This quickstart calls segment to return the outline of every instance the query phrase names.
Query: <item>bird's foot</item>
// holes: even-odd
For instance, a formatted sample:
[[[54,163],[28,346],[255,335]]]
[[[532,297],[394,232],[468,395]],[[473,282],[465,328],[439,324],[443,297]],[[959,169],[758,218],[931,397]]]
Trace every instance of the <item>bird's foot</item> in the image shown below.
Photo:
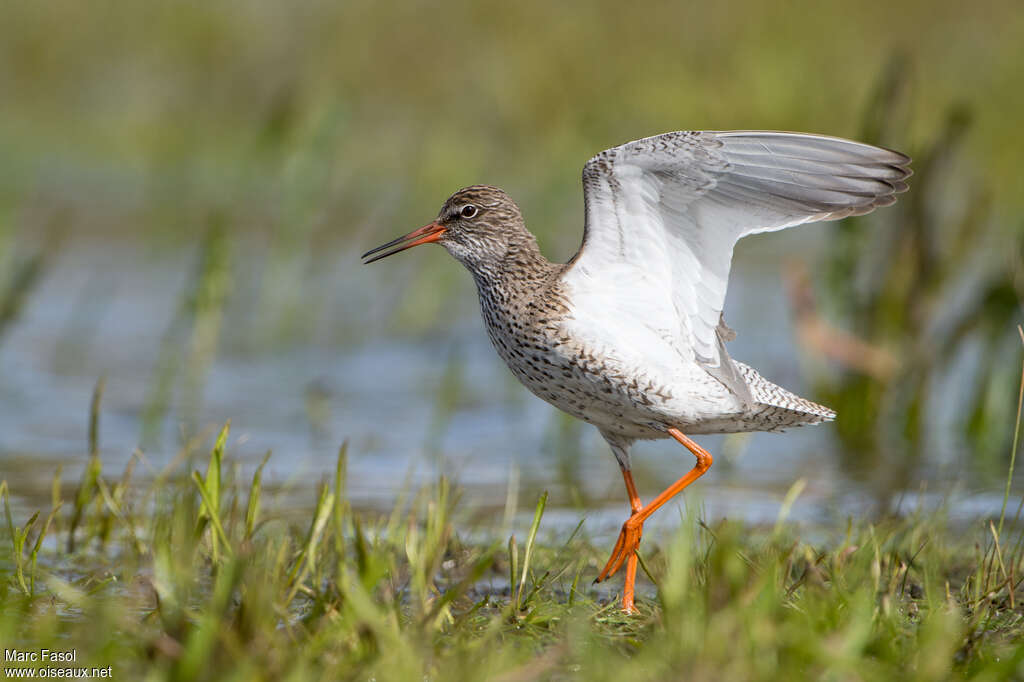
[[[642,522],[636,520],[636,511],[624,524],[610,558],[604,568],[594,582],[600,582],[615,574],[627,559],[634,555],[639,545],[642,534]]]

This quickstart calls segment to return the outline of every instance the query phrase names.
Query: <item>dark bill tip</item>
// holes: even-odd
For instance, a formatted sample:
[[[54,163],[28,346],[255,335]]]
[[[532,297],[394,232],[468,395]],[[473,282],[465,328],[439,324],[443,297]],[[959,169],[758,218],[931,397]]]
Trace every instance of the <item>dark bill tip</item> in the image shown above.
[[[364,264],[368,264],[415,246],[427,243],[437,242],[444,233],[446,228],[436,223],[432,223],[368,251],[361,256]]]

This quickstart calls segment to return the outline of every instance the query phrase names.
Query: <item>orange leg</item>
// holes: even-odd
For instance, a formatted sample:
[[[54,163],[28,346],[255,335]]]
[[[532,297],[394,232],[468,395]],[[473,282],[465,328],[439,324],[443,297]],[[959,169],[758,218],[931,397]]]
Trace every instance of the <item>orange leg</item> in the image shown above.
[[[627,613],[637,613],[634,599],[635,591],[635,581],[637,572],[638,560],[638,555],[634,552],[629,555],[626,564],[626,574],[622,599],[622,610]],[[623,468],[622,472],[630,502],[632,516],[640,513],[643,507],[633,480],[630,470]]]
[[[647,505],[637,508],[640,502],[631,475],[627,470],[623,472],[633,511],[632,515],[624,524],[610,558],[595,582],[600,582],[615,574],[625,561],[627,565],[626,583],[623,598],[623,610],[629,612],[636,611],[633,603],[637,558],[635,553],[641,539],[643,523],[647,518],[709,469],[713,462],[712,456],[694,441],[675,428],[669,428],[668,433],[691,452],[696,457],[697,461],[693,469],[670,486]]]

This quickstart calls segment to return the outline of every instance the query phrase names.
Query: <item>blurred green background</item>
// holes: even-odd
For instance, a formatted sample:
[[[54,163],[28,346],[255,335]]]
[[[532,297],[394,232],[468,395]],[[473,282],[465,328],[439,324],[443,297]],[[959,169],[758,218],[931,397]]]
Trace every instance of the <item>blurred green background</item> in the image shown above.
[[[459,267],[436,255],[390,260],[385,270],[361,270],[355,254],[429,221],[450,191],[478,182],[502,185],[517,199],[549,258],[562,261],[575,251],[582,229],[580,170],[591,154],[631,139],[677,129],[788,129],[852,137],[901,149],[917,159],[910,193],[888,212],[824,231],[809,255],[816,301],[806,312],[884,352],[898,369],[878,373],[836,362],[810,344],[786,352],[807,355],[803,378],[842,413],[831,441],[853,480],[911,488],[936,426],[940,440],[954,433],[953,471],[1002,471],[1010,450],[1020,353],[1023,175],[1024,10],[1014,1],[716,3],[364,2],[54,2],[5,2],[0,32],[0,353],[8,426],[0,451],[8,466],[28,455],[72,456],[65,444],[88,406],[83,382],[108,373],[122,443],[162,443],[159,433],[195,433],[203,423],[236,415],[202,412],[218,362],[327,347],[319,362],[385,340],[450,339],[449,328],[476,314],[471,285]],[[414,397],[437,402],[425,418],[429,440],[487,391],[459,373],[461,346],[453,345]],[[301,395],[280,428],[304,430],[353,405],[338,377],[319,384],[317,370],[303,366]],[[789,337],[788,299],[776,273],[803,245],[801,237],[739,248],[740,262],[768,253],[783,317],[769,322],[784,343]],[[556,420],[548,431],[549,456],[560,458],[580,436]],[[402,409],[364,395],[384,431]],[[274,377],[259,386],[266,409],[274,409]],[[115,333],[146,318],[159,333]],[[757,325],[733,314],[731,325],[757,339]],[[105,302],[135,286],[132,309]],[[52,391],[39,399],[29,390],[44,373]],[[122,381],[118,355],[137,357]],[[255,390],[221,378],[223,392]],[[34,423],[31,439],[17,437],[26,419]],[[55,445],[45,437],[49,427],[65,438]],[[898,457],[900,473],[878,468]],[[53,395],[70,403],[53,415]],[[579,465],[562,461],[568,478]]]
[[[1012,216],[1024,202],[1020,171],[1024,14],[1018,2],[786,3],[519,3],[225,2],[47,2],[6,4],[0,30],[2,198],[9,211],[32,201],[67,204],[79,229],[134,234],[162,231],[174,239],[194,239],[210,206],[230,210],[233,228],[344,238],[366,223],[398,229],[429,217],[451,189],[483,180],[507,186],[526,205],[531,222],[560,254],[569,254],[579,237],[574,231],[548,232],[553,225],[579,225],[579,172],[584,159],[606,147],[655,132],[681,129],[769,128],[858,135],[871,87],[890,59],[903,57],[908,92],[890,143],[913,152],[940,129],[948,106],[967,105],[975,120],[968,144],[971,168]]]

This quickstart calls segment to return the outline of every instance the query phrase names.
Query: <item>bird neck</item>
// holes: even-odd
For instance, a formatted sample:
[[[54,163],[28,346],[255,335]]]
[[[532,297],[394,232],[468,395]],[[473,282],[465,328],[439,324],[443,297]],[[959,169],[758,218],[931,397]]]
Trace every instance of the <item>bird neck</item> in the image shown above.
[[[525,237],[512,240],[503,258],[471,269],[480,295],[494,302],[510,302],[526,300],[549,285],[564,266],[553,263],[543,256],[532,234],[527,233]]]

